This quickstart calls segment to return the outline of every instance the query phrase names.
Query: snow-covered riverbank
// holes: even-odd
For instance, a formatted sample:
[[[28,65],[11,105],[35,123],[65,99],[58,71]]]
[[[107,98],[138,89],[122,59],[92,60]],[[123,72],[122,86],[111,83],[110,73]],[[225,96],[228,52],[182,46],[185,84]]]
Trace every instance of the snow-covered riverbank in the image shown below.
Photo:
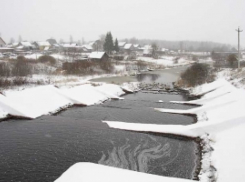
[[[191,137],[200,137],[204,145],[204,150],[202,162],[202,168],[199,177],[202,182],[210,181],[211,179],[218,182],[243,181],[245,178],[245,174],[243,173],[245,166],[244,164],[245,160],[244,154],[245,150],[245,145],[243,141],[245,138],[245,115],[243,108],[245,101],[245,93],[244,89],[240,89],[235,87],[229,82],[223,79],[219,79],[214,82],[202,85],[190,90],[192,95],[203,95],[202,99],[186,102],[175,102],[173,103],[186,104],[196,104],[201,105],[200,107],[188,110],[175,110],[158,108],[154,109],[161,112],[166,112],[180,114],[193,114],[197,115],[198,123],[187,126],[173,126],[140,124],[108,121],[103,121],[113,128],[137,131],[142,131],[163,133],[181,135]],[[210,149],[207,150],[208,145]]]
[[[90,105],[99,104],[109,99],[123,99],[119,97],[125,93],[124,91],[132,92],[132,84],[125,84],[121,86],[110,84],[95,84],[85,83],[80,85],[72,86],[63,86],[59,88],[53,85],[41,86],[31,88],[27,88],[22,90],[9,90],[0,95],[0,119],[4,119],[10,116],[33,119],[39,117],[43,115],[52,114],[71,106],[76,105],[84,105],[88,106]]]

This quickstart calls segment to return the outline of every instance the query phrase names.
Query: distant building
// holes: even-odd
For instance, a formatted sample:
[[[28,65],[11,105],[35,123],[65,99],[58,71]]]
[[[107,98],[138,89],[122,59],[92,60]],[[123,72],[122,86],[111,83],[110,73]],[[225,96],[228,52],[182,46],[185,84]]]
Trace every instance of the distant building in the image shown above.
[[[103,42],[100,40],[95,40],[97,41],[90,42],[88,45],[92,47],[93,51],[103,51]]]
[[[17,51],[29,51],[35,49],[35,46],[30,43],[31,42],[24,41],[22,42],[21,42],[17,45],[16,50]]]
[[[49,44],[52,46],[56,44],[58,44],[56,40],[54,39],[49,39],[45,40],[50,43]]]
[[[120,52],[122,52],[124,50],[124,46],[128,43],[124,42],[118,42],[118,44]]]
[[[6,45],[5,41],[0,37],[0,47],[5,47]]]
[[[128,54],[132,54],[130,53],[135,50],[134,45],[129,43],[130,44],[125,44],[123,50],[124,48],[124,52]]]
[[[51,44],[47,41],[41,41],[39,42],[34,42],[35,47],[39,50],[46,50],[50,48],[51,46]]]
[[[89,60],[94,61],[108,61],[109,59],[109,57],[107,53],[105,52],[92,52],[89,56]]]
[[[138,51],[141,47],[140,44],[134,44],[133,47],[134,45],[134,49]]]
[[[84,52],[92,52],[93,51],[93,47],[90,45],[83,45],[81,46]]]

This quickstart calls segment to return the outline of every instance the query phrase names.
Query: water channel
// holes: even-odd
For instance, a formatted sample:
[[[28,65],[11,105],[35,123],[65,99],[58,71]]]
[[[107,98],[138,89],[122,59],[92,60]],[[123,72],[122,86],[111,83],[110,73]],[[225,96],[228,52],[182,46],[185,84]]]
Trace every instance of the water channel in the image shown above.
[[[107,126],[108,125],[100,121],[105,120],[143,123],[166,124],[178,124],[187,125],[195,122],[194,117],[154,112],[153,107],[184,109],[190,108],[190,106],[171,104],[166,102],[172,100],[187,100],[182,95],[145,93],[140,92],[135,94],[125,95],[123,100],[118,100],[108,101],[101,105],[97,105],[89,107],[76,107],[70,108],[56,115],[50,116],[44,116],[34,120],[9,120],[0,123],[0,181],[27,182],[25,181],[50,182],[56,179],[73,164],[79,162],[90,162],[143,172],[152,174],[190,179],[194,179],[198,166],[200,165],[198,152],[199,146],[197,142],[192,139],[166,135],[134,132],[112,129]],[[167,101],[159,104],[157,100]]]

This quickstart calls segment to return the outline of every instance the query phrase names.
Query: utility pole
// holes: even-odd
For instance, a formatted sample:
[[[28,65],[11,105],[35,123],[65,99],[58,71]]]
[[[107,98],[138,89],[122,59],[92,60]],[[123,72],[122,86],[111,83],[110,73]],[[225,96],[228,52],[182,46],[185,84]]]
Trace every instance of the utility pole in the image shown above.
[[[240,33],[244,30],[240,30],[240,28],[239,26],[237,30],[236,30],[238,33],[238,69],[240,69]]]

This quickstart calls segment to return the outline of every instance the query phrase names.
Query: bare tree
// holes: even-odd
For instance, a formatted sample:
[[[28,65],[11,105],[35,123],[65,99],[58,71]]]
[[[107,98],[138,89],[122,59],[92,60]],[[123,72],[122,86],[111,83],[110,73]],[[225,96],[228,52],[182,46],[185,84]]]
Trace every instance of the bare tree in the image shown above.
[[[151,48],[152,46],[152,56],[153,58],[157,58],[157,53],[156,52],[158,49],[158,47],[156,43],[152,43]]]

